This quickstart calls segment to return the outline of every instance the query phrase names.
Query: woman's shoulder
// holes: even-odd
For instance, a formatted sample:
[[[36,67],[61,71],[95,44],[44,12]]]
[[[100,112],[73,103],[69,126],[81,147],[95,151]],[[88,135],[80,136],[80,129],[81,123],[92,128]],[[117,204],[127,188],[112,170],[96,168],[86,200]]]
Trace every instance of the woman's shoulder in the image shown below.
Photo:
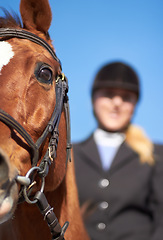
[[[163,152],[163,142],[162,144],[160,143],[154,143],[154,147],[155,151],[159,151]]]
[[[157,162],[158,160],[162,162],[163,164],[163,144],[154,143],[154,155]]]

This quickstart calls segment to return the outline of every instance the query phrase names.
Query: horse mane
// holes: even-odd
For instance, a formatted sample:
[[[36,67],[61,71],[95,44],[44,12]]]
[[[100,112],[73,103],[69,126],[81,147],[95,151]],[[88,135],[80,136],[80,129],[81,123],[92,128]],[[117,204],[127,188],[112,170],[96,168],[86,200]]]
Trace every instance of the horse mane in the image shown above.
[[[22,25],[21,20],[18,15],[14,12],[12,12],[12,14],[7,11],[6,9],[2,8],[0,8],[4,13],[5,16],[3,17],[0,16],[0,28],[23,28]]]

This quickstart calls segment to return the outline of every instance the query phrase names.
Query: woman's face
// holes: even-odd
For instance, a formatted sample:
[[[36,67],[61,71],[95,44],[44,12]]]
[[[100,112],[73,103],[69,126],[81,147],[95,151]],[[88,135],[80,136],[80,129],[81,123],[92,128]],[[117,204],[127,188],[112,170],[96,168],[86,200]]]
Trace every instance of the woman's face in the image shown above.
[[[123,130],[128,124],[130,121],[132,117],[137,100],[137,96],[136,93],[127,90],[117,89],[110,89],[105,88],[107,89],[101,89],[94,93],[93,102],[94,112],[97,119],[100,127],[108,131],[110,131],[114,132]]]

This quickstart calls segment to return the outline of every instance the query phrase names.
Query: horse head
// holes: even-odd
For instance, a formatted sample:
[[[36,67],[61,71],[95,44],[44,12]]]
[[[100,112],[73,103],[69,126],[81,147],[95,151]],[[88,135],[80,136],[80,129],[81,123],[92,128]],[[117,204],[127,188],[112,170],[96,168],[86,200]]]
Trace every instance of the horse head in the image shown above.
[[[5,18],[0,18],[0,87],[1,91],[0,98],[0,192],[0,221],[1,223],[9,219],[13,214],[17,204],[24,180],[24,185],[33,184],[32,191],[34,192],[42,186],[42,177],[38,176],[41,171],[44,172],[42,176],[46,175],[47,168],[50,172],[46,178],[45,191],[53,191],[61,184],[66,172],[66,116],[62,106],[66,101],[67,81],[61,72],[61,65],[59,60],[55,54],[48,32],[51,22],[52,16],[50,7],[48,1],[42,0],[22,0],[20,4],[20,11],[23,25],[7,13]],[[33,166],[34,169],[32,173],[28,173]],[[51,141],[51,145],[49,147],[49,141]],[[35,181],[32,179],[36,177]]]

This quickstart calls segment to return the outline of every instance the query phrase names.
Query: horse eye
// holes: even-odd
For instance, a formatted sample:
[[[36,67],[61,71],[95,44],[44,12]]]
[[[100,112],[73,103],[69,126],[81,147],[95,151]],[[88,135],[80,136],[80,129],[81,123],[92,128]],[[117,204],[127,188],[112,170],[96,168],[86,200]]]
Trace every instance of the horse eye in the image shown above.
[[[52,84],[53,78],[53,73],[50,67],[51,66],[47,66],[49,65],[43,63],[43,65],[41,62],[37,64],[35,71],[35,75],[38,81],[42,83],[48,84]]]
[[[52,74],[53,76],[51,69],[45,67],[45,68],[40,69],[39,73],[38,74],[39,81],[40,81],[44,83],[51,83],[52,81]]]

